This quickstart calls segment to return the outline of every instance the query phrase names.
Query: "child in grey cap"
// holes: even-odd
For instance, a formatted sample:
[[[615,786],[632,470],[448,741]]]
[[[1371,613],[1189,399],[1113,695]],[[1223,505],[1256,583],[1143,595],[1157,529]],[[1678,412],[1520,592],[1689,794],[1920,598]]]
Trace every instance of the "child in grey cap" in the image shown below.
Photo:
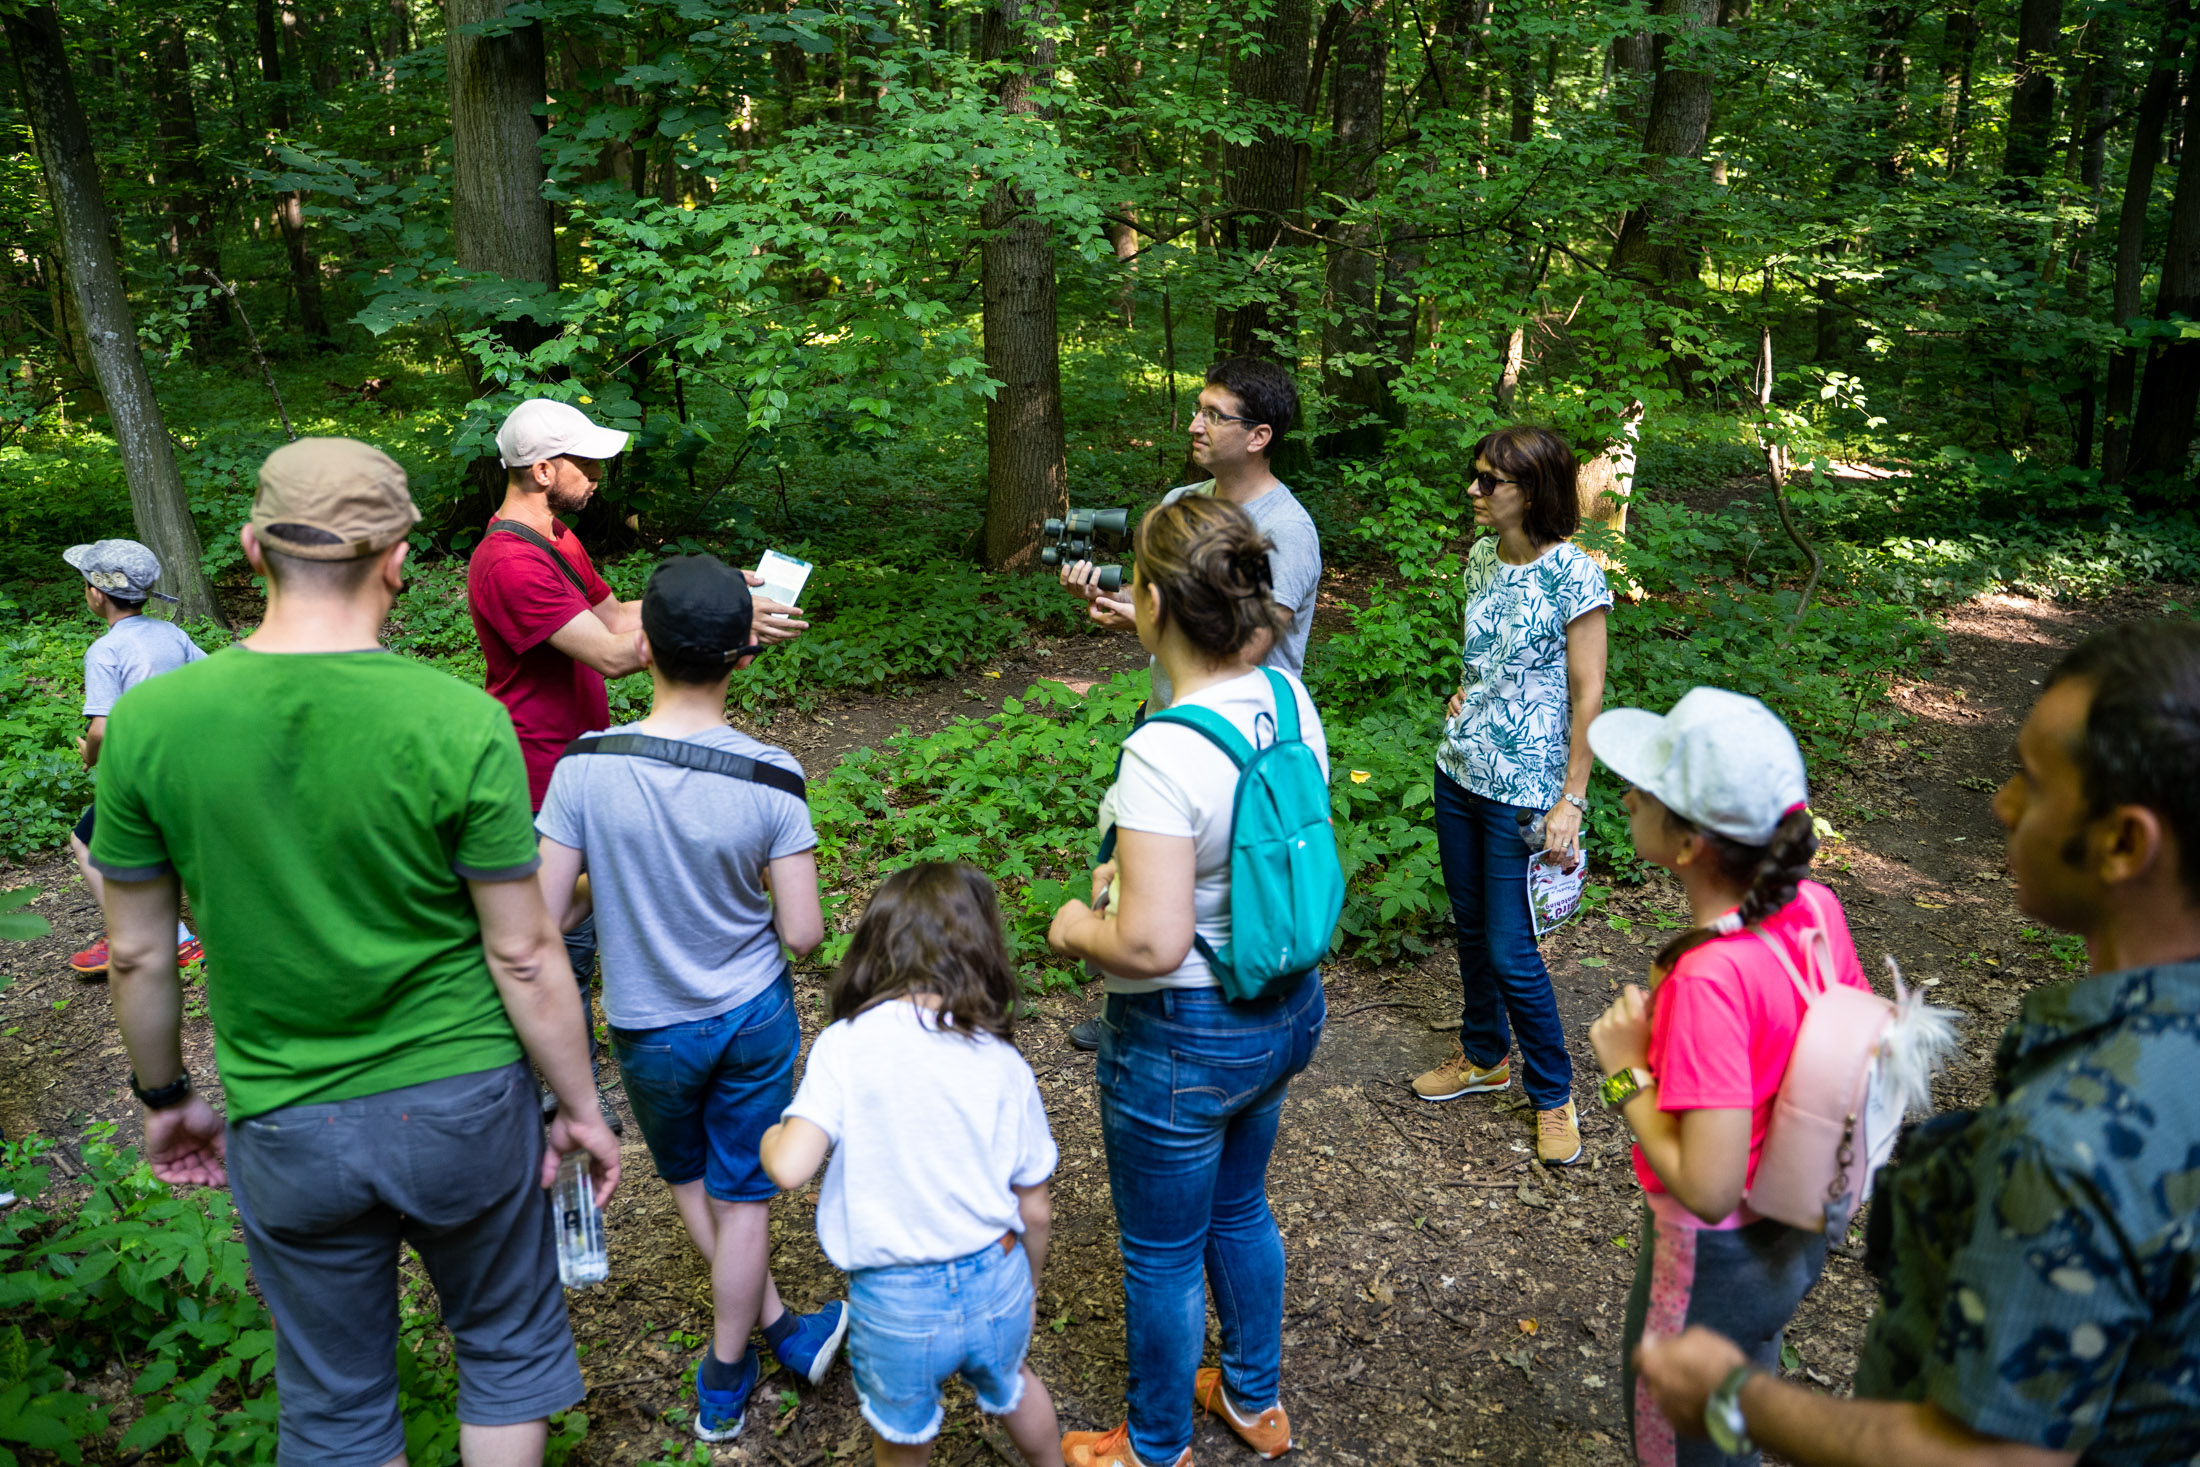
[[[67,549],[62,559],[85,578],[85,602],[109,629],[85,651],[85,712],[90,724],[77,746],[87,770],[96,766],[109,712],[128,689],[145,680],[206,656],[175,624],[143,615],[149,596],[172,602],[177,599],[153,589],[162,568],[151,549],[133,540],[110,539]],[[88,860],[88,846],[94,830],[94,807],[88,806],[72,831],[70,845],[91,895],[103,904],[103,880]],[[109,967],[108,944],[104,936],[89,948],[73,955],[69,964],[81,978],[103,978]],[[177,937],[179,966],[198,961],[203,953],[189,928],[179,921]]]

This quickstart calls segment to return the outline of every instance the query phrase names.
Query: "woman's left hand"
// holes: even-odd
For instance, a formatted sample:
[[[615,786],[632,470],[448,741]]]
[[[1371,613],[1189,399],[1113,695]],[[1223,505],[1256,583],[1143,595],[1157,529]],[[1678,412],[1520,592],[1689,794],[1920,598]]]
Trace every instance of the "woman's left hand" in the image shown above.
[[[1647,993],[1638,985],[1630,984],[1624,988],[1605,1012],[1591,1026],[1589,1038],[1602,1074],[1608,1076],[1630,1068],[1646,1068],[1650,1031],[1649,1003]]]
[[[1544,820],[1545,854],[1558,857],[1563,868],[1570,872],[1578,858],[1578,838],[1583,818],[1583,812],[1562,797],[1547,813]]]
[[[1094,915],[1092,908],[1082,901],[1071,899],[1058,910],[1051,923],[1047,938],[1049,949],[1059,956],[1082,957],[1082,953],[1068,944],[1068,933],[1077,925]]]

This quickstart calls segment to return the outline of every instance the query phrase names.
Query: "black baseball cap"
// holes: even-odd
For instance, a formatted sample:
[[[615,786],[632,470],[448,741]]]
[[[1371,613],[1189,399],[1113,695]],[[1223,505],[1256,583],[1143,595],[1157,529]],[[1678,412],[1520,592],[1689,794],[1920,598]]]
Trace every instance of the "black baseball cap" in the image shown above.
[[[760,649],[751,640],[753,604],[749,587],[741,572],[706,554],[675,557],[662,563],[653,573],[641,603],[641,623],[652,647],[661,652],[677,649],[688,654],[720,659],[729,664]]]

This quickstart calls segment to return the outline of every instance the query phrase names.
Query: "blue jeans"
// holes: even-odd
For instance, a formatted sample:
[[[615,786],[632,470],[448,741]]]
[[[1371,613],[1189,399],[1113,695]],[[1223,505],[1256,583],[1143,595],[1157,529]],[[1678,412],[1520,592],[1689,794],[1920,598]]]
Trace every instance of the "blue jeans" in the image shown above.
[[[591,913],[563,936],[564,944],[579,988],[592,1068],[596,1065],[600,1051],[591,1004],[591,984],[598,966],[598,944],[595,921],[595,913]]]
[[[1022,1247],[993,1242],[962,1258],[944,1262],[858,1270],[849,1276],[850,1331],[848,1348],[862,1415],[879,1435],[892,1443],[914,1445],[934,1440],[942,1427],[941,1385],[959,1372],[970,1386],[982,1413],[1002,1417],[1017,1408],[1022,1394],[1021,1369],[1032,1339],[1034,1287],[1028,1258]]]
[[[759,1154],[761,1139],[792,1100],[794,1065],[801,1038],[789,971],[785,968],[770,985],[747,1001],[713,1017],[646,1030],[612,1029],[613,1043],[627,1097],[660,1177],[673,1186],[703,1180],[708,1196],[723,1202],[763,1202],[777,1196],[778,1188],[763,1171]]]
[[[1194,1422],[1193,1382],[1206,1342],[1203,1274],[1220,1320],[1222,1373],[1230,1400],[1256,1413],[1278,1402],[1286,1267],[1282,1241],[1266,1199],[1265,1176],[1289,1079],[1311,1062],[1326,1014],[1318,969],[1276,996],[1250,1003],[1230,1003],[1213,987],[1107,997],[1097,1070],[1112,1197],[1125,1269],[1129,1425],[1133,1449],[1147,1463],[1174,1463],[1190,1443]]]
[[[1462,994],[1459,1041],[1469,1061],[1490,1067],[1506,1060],[1517,1034],[1524,1067],[1523,1088],[1534,1109],[1547,1110],[1565,1106],[1571,1095],[1572,1068],[1550,978],[1538,948],[1525,885],[1529,850],[1522,838],[1517,809],[1466,790],[1438,769],[1434,781],[1435,827],[1446,888],[1454,918]]]

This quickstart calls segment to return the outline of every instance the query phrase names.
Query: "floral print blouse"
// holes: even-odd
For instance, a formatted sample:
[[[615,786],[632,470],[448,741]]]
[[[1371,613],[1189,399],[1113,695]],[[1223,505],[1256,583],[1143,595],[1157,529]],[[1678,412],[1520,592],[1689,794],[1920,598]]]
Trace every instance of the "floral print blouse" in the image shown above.
[[[1467,790],[1503,804],[1544,812],[1557,803],[1562,790],[1570,742],[1570,704],[1567,681],[1567,627],[1582,615],[1613,603],[1603,572],[1588,554],[1569,542],[1560,542],[1528,565],[1512,566],[1499,559],[1497,537],[1484,535],[1470,550],[1462,577],[1468,600],[1464,614],[1461,685],[1466,695],[1459,714],[1446,722],[1436,761],[1443,773]]]

